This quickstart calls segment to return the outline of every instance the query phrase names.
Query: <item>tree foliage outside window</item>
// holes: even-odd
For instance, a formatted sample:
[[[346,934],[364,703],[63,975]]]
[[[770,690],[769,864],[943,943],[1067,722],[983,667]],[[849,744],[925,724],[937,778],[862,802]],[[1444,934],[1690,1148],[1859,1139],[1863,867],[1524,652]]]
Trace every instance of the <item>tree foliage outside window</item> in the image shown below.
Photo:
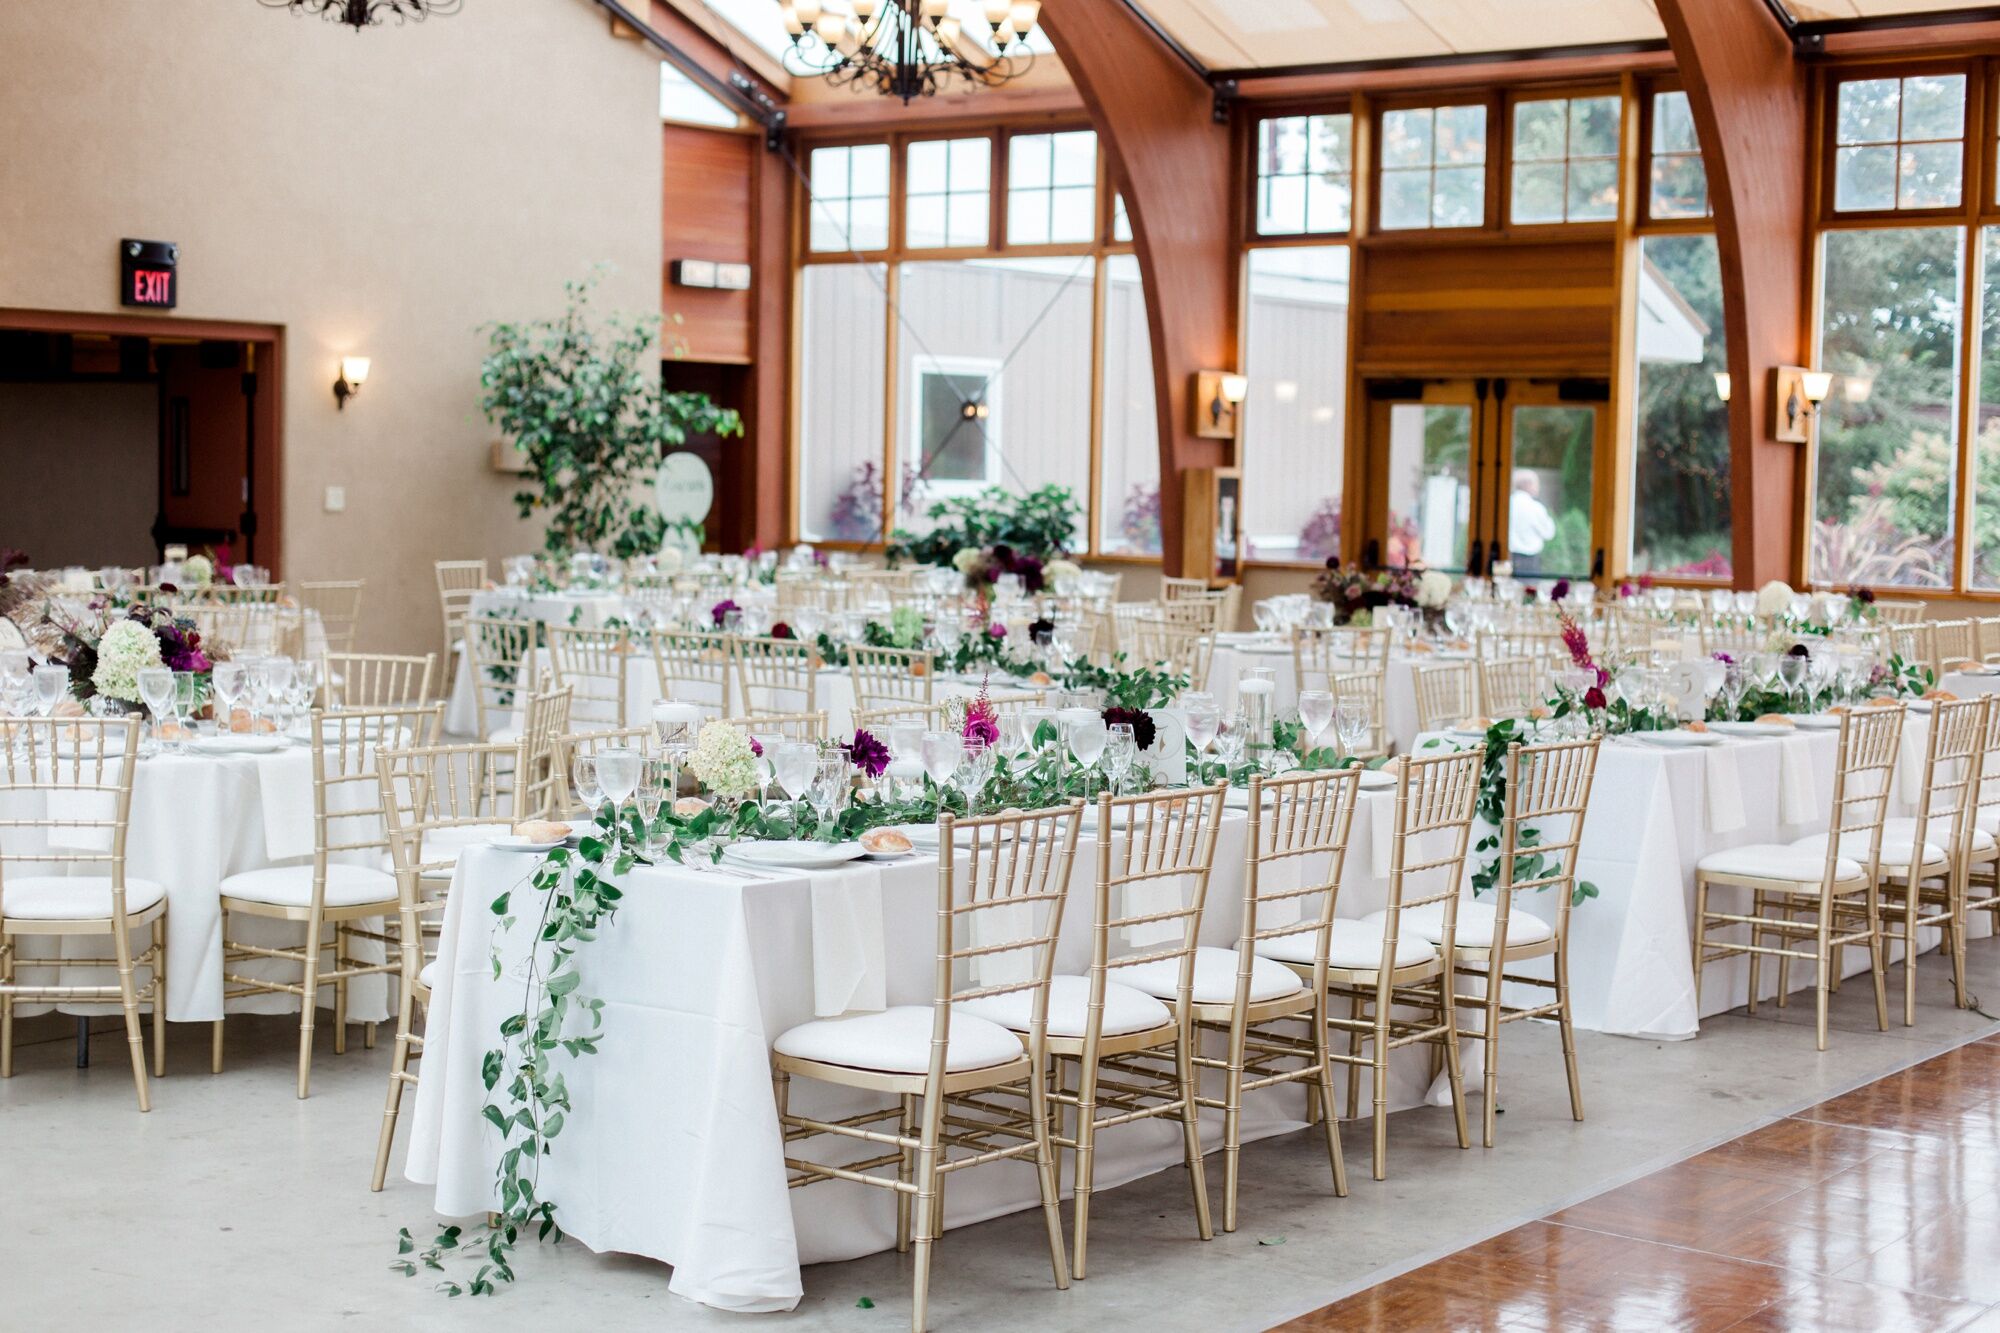
[[[1727,406],[1716,391],[1715,374],[1727,370],[1722,289],[1714,237],[1708,233],[1649,237],[1642,244],[1642,260],[1653,283],[1685,305],[1685,315],[1707,326],[1699,361],[1643,360],[1639,365],[1632,566],[1635,571],[1686,577],[1729,578],[1731,571],[1730,455]]]
[[[661,379],[657,344],[660,320],[655,316],[593,316],[589,302],[600,274],[566,285],[567,309],[560,318],[489,324],[489,351],[481,367],[482,411],[528,456],[534,485],[515,492],[520,517],[545,517],[544,549],[557,557],[588,549],[624,558],[661,549],[666,524],[646,487],[664,455],[701,434],[741,434],[740,417],[701,393],[667,391]]]

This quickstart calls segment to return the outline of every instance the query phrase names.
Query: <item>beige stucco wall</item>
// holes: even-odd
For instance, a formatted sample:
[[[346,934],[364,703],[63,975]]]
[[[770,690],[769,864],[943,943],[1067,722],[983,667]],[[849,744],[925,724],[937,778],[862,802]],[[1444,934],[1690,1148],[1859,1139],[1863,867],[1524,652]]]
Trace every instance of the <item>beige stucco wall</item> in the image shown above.
[[[476,408],[482,322],[558,312],[565,282],[608,260],[601,309],[658,310],[662,190],[657,59],[639,44],[610,37],[605,12],[589,0],[468,0],[456,16],[359,32],[239,0],[5,0],[0,22],[0,307],[118,313],[116,243],[123,235],[180,242],[181,317],[270,323],[284,327],[283,567],[290,578],[365,578],[364,647],[420,650],[441,647],[431,561],[529,550],[539,539],[512,514],[512,480],[488,469],[489,430]],[[330,390],[341,353],[374,358],[363,394],[338,413]],[[322,512],[328,485],[346,487],[346,512]]]

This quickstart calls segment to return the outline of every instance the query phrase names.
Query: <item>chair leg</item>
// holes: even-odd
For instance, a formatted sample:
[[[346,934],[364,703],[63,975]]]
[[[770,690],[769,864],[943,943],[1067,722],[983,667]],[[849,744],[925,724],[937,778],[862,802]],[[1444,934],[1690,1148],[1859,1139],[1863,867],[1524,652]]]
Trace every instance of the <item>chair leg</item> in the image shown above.
[[[1323,992],[1310,1023],[1313,1032],[1318,1073],[1314,1085],[1318,1092],[1318,1099],[1325,1111],[1322,1121],[1336,1197],[1347,1197],[1348,1189],[1338,1118],[1333,1114],[1334,1094],[1325,1008],[1326,998]]]
[[[1345,1119],[1350,1120],[1358,1119],[1359,1111],[1358,1091],[1360,1071],[1359,1057],[1363,1041],[1363,1033],[1360,1025],[1364,1012],[1364,1002],[1361,994],[1357,992],[1350,996],[1350,1026],[1348,1034],[1348,1052],[1350,1059],[1347,1066],[1346,1106]]]
[[[384,1186],[400,1105],[413,1025],[415,1000],[407,981],[409,974],[406,963],[403,984],[399,986],[398,1027],[392,1055],[392,1062],[372,1180],[371,1189],[379,1192]]]
[[[911,1212],[913,1197],[908,1192],[897,1191],[897,1253],[908,1253],[911,1240]],[[913,1139],[917,1131],[915,1116],[915,1097],[911,1094],[903,1094],[900,1099],[899,1137],[908,1140]],[[901,1158],[898,1167],[898,1180],[906,1184],[914,1184],[915,1149],[906,1143],[900,1150]]]
[[[930,1267],[937,1213],[934,1204],[939,1181],[937,1169],[938,1141],[941,1132],[942,1094],[934,1090],[925,1098],[924,1118],[917,1160],[916,1228],[914,1266],[913,1333],[922,1333],[926,1326]]]
[[[1449,961],[1437,982],[1443,1025],[1443,1053],[1452,1100],[1455,1129],[1459,1147],[1466,1150],[1471,1146],[1465,1104],[1453,977]]]
[[[344,977],[334,981],[334,1054],[341,1055],[346,1054],[348,982]],[[349,961],[349,944],[347,928],[344,924],[336,923],[334,929],[334,956],[336,973],[346,972]]]
[[[1387,1056],[1391,1005],[1386,998],[1378,994],[1370,1060],[1373,1093],[1372,1114],[1373,1146],[1373,1178],[1378,1181],[1386,1179],[1386,1148],[1388,1081]]]
[[[14,1001],[11,993],[0,993],[0,1078],[11,1078],[13,1074],[13,1047]],[[14,979],[14,948],[4,937],[0,937],[0,984],[11,985]]]
[[[129,931],[113,929],[125,1030],[140,1109],[144,1113],[150,1110],[147,1062],[138,1009],[138,996],[134,972]]]
[[[1094,1176],[1094,1142],[1096,1111],[1095,1099],[1099,1074],[1094,1049],[1083,1054],[1078,1063],[1077,1107],[1078,1119],[1076,1135],[1073,1227],[1075,1231],[1071,1275],[1079,1281],[1087,1279],[1087,1250],[1089,1215]]]
[[[153,1073],[154,1078],[163,1078],[165,1074],[166,972],[166,958],[165,917],[155,918],[153,929],[152,1005]]]
[[[1871,885],[1864,898],[1870,965],[1878,1030],[1886,1032],[1888,1028],[1888,1016],[1886,995],[1886,950],[1881,923],[1879,895],[1875,886]]]
[[[1907,885],[1903,926],[1905,987],[1904,1026],[1914,1027],[1916,1014],[1918,889],[1915,882]]]
[[[1695,1000],[1698,1019],[1701,1011],[1701,989],[1704,964],[1706,936],[1707,906],[1709,885],[1705,876],[1697,871],[1695,924],[1692,948]]]
[[[1960,1009],[1970,1008],[1970,998],[1966,984],[1967,940],[1967,915],[1965,904],[1967,893],[1966,873],[1963,867],[1953,869],[1947,879],[1949,910],[1948,926],[1952,953],[1955,1005]]]
[[[1761,924],[1767,904],[1766,894],[1761,890],[1753,890],[1751,913],[1759,922],[1747,927],[1751,952],[1748,956],[1749,979],[1746,1012],[1753,1017],[1757,1012],[1760,995],[1762,955],[1754,951],[1763,944],[1764,932]]]
[[[308,920],[304,954],[303,981],[300,1023],[300,1039],[297,1076],[297,1097],[302,1100],[308,1096],[314,1025],[316,1016],[323,924],[320,914],[314,911]]]
[[[1830,995],[1830,938],[1831,899],[1823,893],[1820,901],[1816,940],[1817,967],[1815,981],[1817,1050],[1827,1050],[1828,1032],[1828,1007]]]
[[[1497,978],[1505,972],[1502,959],[1494,956],[1489,963],[1486,979],[1481,1039],[1484,1053],[1482,1125],[1482,1144],[1489,1149],[1494,1146],[1497,1112],[1498,1086],[1498,1065],[1501,1035],[1500,1004],[1501,987]]]
[[[1565,926],[1564,934],[1558,938],[1553,966],[1559,1008],[1557,1014],[1573,1119],[1580,1122],[1584,1119],[1578,1062],[1571,1009],[1568,970],[1568,951]]]
[[[1206,1192],[1204,1156],[1200,1142],[1198,1094],[1199,1084],[1192,1048],[1195,1035],[1191,1022],[1183,1024],[1176,1050],[1186,1162],[1196,1211],[1198,1235],[1204,1242],[1213,1238],[1213,1228],[1208,1196]]]
[[[1047,1230],[1055,1285],[1059,1289],[1068,1289],[1070,1282],[1066,1249],[1061,1227],[1059,1200],[1059,1183],[1055,1155],[1049,1132],[1049,1110],[1046,1061],[1038,1061],[1030,1074],[1029,1091],[1031,1126],[1036,1146],[1036,1162],[1038,1181]]]
[[[1245,1043],[1247,1039],[1247,1027],[1240,1014],[1231,1026],[1224,1093],[1224,1201],[1222,1231],[1232,1234],[1236,1229],[1240,1160],[1240,1117]]]

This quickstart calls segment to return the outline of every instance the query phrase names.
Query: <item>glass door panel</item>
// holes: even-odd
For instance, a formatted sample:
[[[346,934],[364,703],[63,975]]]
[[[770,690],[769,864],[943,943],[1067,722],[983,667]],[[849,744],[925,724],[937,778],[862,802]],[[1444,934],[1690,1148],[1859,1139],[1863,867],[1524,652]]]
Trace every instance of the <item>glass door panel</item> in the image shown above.
[[[1600,408],[1588,403],[1520,403],[1509,405],[1507,427],[1510,464],[1506,477],[1505,546],[1516,577],[1590,578],[1597,546],[1593,524],[1595,461]]]
[[[1386,405],[1389,497],[1388,520],[1381,552],[1382,563],[1392,567],[1420,565],[1454,572],[1466,570],[1472,530],[1474,410],[1470,403],[1391,403]]]

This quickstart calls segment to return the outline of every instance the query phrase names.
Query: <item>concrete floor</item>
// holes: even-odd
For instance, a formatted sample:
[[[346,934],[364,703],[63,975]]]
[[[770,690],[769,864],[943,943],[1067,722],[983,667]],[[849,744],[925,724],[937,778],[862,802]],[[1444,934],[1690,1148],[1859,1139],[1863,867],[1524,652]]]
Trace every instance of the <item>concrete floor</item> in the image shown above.
[[[649,1261],[593,1255],[574,1244],[523,1248],[519,1283],[495,1298],[450,1300],[388,1270],[398,1227],[434,1228],[425,1190],[394,1178],[381,1195],[367,1190],[388,1054],[387,1045],[334,1058],[323,1036],[310,1101],[292,1097],[293,1027],[278,1018],[233,1020],[228,1073],[208,1076],[206,1027],[170,1030],[169,1077],[155,1085],[153,1114],[137,1114],[120,1034],[100,1032],[90,1071],[75,1071],[68,1022],[24,1022],[15,1078],[0,1085],[0,1173],[9,1221],[0,1327],[215,1329],[279,1322],[300,1330],[362,1325],[384,1329],[901,1328],[908,1323],[908,1262],[892,1254],[805,1270],[806,1299],[792,1315],[725,1316],[667,1294],[667,1270]],[[1951,1008],[1946,967],[1927,955],[1916,1028],[1876,1033],[1866,985],[1849,985],[1836,1000],[1832,1049],[1813,1051],[1811,1005],[1710,1019],[1697,1042],[1657,1043],[1580,1034],[1588,1121],[1569,1120],[1554,1030],[1536,1025],[1509,1029],[1497,1148],[1457,1150],[1445,1109],[1407,1111],[1391,1119],[1388,1181],[1368,1180],[1366,1123],[1346,1129],[1352,1197],[1333,1199],[1317,1131],[1254,1144],[1244,1151],[1240,1231],[1205,1245],[1194,1239],[1184,1175],[1178,1168],[1099,1196],[1092,1217],[1092,1276],[1063,1294],[1051,1287],[1039,1214],[1025,1213],[948,1233],[933,1264],[932,1325],[941,1329],[1263,1328],[2000,1026],[1994,1019]],[[2000,942],[1974,943],[1971,987],[2000,1013]]]

